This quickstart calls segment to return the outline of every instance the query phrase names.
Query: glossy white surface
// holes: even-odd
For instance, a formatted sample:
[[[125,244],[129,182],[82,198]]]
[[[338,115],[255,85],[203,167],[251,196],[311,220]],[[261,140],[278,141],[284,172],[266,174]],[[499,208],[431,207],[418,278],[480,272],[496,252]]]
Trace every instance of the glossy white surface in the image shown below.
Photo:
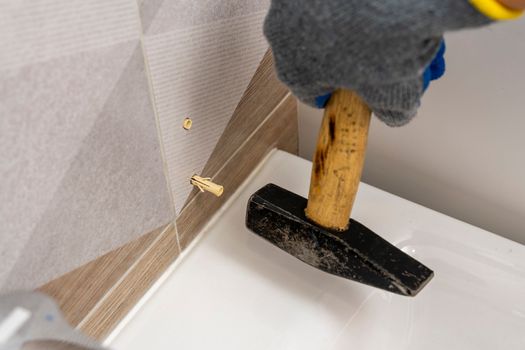
[[[246,203],[250,195],[270,181],[306,197],[311,163],[279,151],[273,154],[208,228],[194,248],[112,341],[111,346],[116,350],[171,349],[277,349],[441,350],[525,349],[525,247],[364,184],[360,188],[352,216],[424,263],[435,271],[435,277],[417,297],[410,298],[394,295],[326,274],[302,263],[249,232],[244,225]]]

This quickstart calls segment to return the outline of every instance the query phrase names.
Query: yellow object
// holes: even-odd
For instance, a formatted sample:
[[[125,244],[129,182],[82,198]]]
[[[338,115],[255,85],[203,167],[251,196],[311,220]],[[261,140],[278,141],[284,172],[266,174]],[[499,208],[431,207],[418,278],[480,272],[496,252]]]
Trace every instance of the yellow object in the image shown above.
[[[524,10],[517,10],[506,7],[497,0],[469,0],[472,5],[479,11],[488,17],[494,20],[506,20],[515,19],[519,17],[523,14]]]
[[[193,175],[190,181],[191,184],[199,188],[200,191],[202,192],[206,191],[211,193],[218,197],[222,195],[224,190],[223,186],[216,184],[211,181],[211,178],[204,178],[197,175]]]
[[[183,123],[183,127],[186,131],[187,130],[191,129],[192,125],[192,120],[189,118],[185,118]]]

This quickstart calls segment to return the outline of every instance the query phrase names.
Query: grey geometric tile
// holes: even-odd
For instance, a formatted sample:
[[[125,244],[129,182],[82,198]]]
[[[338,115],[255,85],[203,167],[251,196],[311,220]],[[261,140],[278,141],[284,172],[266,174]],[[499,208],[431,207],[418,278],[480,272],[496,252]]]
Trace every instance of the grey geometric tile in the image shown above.
[[[139,10],[142,28],[144,34],[148,33],[152,23],[159,11],[165,0],[138,0],[139,4]]]
[[[132,54],[139,43],[135,41],[58,58],[13,70],[0,70],[0,148],[2,152],[0,156],[0,201],[10,204],[0,206],[0,255],[2,259],[0,266],[0,285],[31,235],[32,231],[46,209],[83,140],[87,136]]]
[[[8,121],[2,120],[0,141],[7,151],[2,157],[1,170],[2,180],[0,194],[12,205],[0,208],[0,218],[9,224],[0,229],[0,252],[2,259],[0,270],[0,289],[8,290],[34,287],[72,269],[165,223],[174,218],[162,166],[155,122],[149,95],[142,54],[138,41],[134,41],[58,59],[27,67],[8,79],[0,77],[0,94],[4,100],[2,115],[9,115]]]
[[[34,1],[2,0],[0,6],[0,69],[11,69],[32,63],[45,61],[53,58],[113,45],[123,42],[139,38],[140,33],[137,21],[137,3],[129,0],[89,0],[46,0]]]
[[[270,0],[201,0],[197,1],[193,0],[143,0],[140,9],[143,28],[145,35],[152,35],[174,30],[182,29],[206,24],[222,20],[228,20],[236,17],[240,17],[259,12],[266,12],[270,4]]]

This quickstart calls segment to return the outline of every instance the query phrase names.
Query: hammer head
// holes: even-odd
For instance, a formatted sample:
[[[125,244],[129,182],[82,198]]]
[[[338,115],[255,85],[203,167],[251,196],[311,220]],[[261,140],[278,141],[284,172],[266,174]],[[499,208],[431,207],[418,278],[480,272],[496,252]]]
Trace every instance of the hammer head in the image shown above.
[[[361,224],[351,219],[348,230],[340,232],[332,231],[319,226],[309,220],[304,213],[307,203],[306,199],[273,184],[268,184],[251,196],[247,207],[246,226],[252,231],[293,256],[306,263],[325,272],[405,296],[415,296],[433,276],[433,271],[400,250]]]

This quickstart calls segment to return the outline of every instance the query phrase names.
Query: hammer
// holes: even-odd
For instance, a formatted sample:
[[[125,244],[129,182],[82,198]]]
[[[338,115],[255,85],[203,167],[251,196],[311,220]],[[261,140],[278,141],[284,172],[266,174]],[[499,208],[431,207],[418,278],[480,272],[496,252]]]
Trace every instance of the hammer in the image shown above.
[[[350,91],[339,89],[333,93],[325,109],[312,167],[311,180],[308,200],[274,184],[267,184],[251,196],[247,204],[246,225],[253,232],[302,261],[325,272],[405,296],[415,296],[429,281],[433,276],[433,271],[391,244],[355,220],[349,219],[362,173],[371,114],[370,109],[358,95]]]

